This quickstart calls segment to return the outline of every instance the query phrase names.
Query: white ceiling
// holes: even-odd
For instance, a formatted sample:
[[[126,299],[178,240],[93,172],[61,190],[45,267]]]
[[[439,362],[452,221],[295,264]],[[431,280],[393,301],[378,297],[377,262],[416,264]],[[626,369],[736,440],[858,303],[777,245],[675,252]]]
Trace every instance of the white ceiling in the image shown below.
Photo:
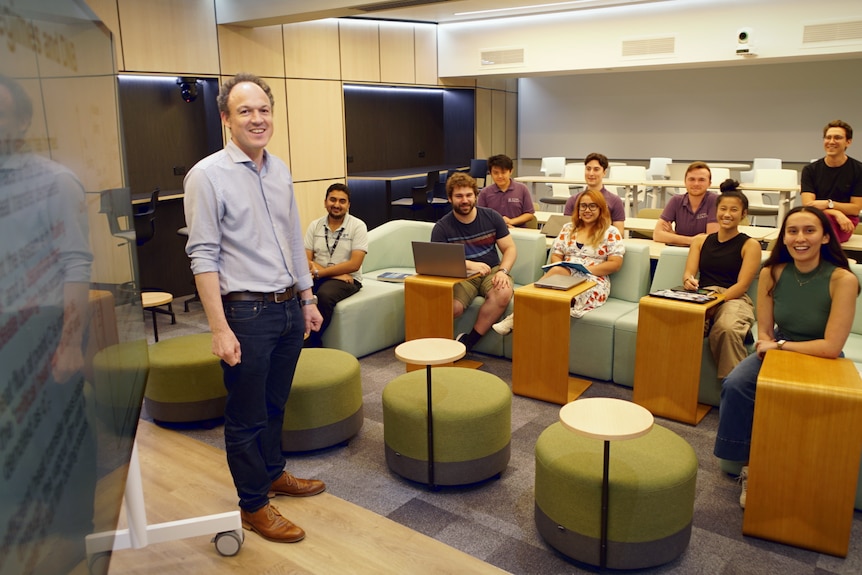
[[[438,23],[470,21],[553,12],[593,9],[613,6],[660,2],[678,2],[682,0],[448,0],[216,0],[218,24],[230,24],[246,26],[262,26],[304,21],[333,17],[356,17]],[[490,12],[471,14],[463,13],[494,10]],[[427,4],[410,6],[422,2]]]

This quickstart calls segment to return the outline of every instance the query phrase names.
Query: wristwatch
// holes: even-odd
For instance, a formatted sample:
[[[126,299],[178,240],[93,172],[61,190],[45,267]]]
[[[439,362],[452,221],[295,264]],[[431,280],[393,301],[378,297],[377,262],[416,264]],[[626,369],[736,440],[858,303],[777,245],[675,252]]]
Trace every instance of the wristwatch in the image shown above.
[[[777,341],[777,348],[778,350],[782,350],[784,345],[786,342],[787,341],[782,339]]]
[[[505,273],[503,274],[509,275],[509,271],[507,268],[501,267],[497,270],[499,271]]]
[[[834,203],[832,199],[831,198],[828,200],[827,207],[829,209],[833,209],[834,207]]]
[[[318,301],[318,297],[314,294],[311,299],[300,299],[300,301],[299,302],[301,306],[313,305],[317,305]]]

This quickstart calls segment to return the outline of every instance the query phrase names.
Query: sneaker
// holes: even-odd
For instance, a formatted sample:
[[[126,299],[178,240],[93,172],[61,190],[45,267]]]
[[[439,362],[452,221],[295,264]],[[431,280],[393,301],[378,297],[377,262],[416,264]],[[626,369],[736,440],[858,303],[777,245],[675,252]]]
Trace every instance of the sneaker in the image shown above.
[[[741,508],[745,509],[746,503],[747,488],[748,470],[748,466],[743,466],[737,480],[741,483],[742,490],[739,499],[739,501]]]
[[[502,320],[492,325],[492,329],[497,333],[502,336],[507,335],[512,332],[513,328],[514,320],[514,314],[511,314]]]
[[[468,337],[466,337],[470,334],[464,333],[460,333],[456,336],[455,340],[465,345],[466,351],[466,352],[470,352],[472,347],[467,341]]]

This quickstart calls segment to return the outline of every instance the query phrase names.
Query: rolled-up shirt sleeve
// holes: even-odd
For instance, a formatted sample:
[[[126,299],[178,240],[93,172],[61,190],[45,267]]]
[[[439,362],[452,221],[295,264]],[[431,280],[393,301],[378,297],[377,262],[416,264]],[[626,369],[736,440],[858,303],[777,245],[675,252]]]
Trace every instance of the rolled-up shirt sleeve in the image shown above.
[[[192,168],[187,175],[184,181],[184,207],[186,222],[189,229],[189,235],[185,250],[191,261],[191,269],[194,275],[210,272],[219,272],[219,263],[221,236],[219,223],[221,208],[216,189],[204,170]]]

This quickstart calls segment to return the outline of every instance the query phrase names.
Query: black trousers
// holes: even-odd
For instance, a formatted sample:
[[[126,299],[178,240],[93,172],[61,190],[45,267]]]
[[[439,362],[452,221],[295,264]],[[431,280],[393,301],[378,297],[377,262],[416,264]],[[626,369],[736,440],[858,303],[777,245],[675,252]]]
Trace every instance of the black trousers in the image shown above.
[[[317,332],[312,331],[305,343],[305,347],[322,347],[322,335],[331,322],[335,307],[338,302],[358,292],[362,287],[360,282],[355,281],[351,283],[336,279],[328,278],[314,281],[313,292],[318,298],[318,308],[323,318],[321,329]]]

